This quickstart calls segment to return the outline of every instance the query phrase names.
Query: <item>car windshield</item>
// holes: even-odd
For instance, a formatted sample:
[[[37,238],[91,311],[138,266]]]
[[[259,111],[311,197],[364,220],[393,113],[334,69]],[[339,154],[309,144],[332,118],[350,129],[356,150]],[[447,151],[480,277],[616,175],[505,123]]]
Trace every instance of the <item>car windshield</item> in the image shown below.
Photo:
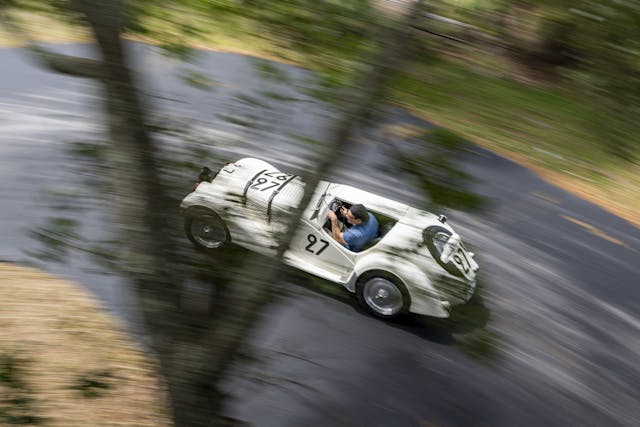
[[[315,207],[310,218],[312,220],[316,220],[321,221],[320,217],[324,216],[320,214],[326,213],[325,206],[328,206],[328,203],[325,201],[327,197],[327,193],[331,183],[328,183],[324,190],[322,194],[318,199],[315,205]]]

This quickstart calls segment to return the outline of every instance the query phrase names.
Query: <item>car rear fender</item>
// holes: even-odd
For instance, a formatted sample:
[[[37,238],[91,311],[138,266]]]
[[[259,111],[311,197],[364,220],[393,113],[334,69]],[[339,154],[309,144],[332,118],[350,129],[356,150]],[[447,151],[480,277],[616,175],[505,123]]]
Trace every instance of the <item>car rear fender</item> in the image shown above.
[[[202,193],[196,192],[198,191],[193,191],[186,196],[180,203],[180,208],[185,210],[191,207],[197,206],[201,206],[213,209],[212,203],[209,203],[209,198]]]
[[[185,210],[191,207],[205,207],[212,210],[216,211],[220,211],[222,207],[218,202],[217,198],[211,196],[208,191],[202,191],[207,187],[214,185],[212,184],[204,182],[200,184],[198,189],[188,194],[181,202],[180,207]]]

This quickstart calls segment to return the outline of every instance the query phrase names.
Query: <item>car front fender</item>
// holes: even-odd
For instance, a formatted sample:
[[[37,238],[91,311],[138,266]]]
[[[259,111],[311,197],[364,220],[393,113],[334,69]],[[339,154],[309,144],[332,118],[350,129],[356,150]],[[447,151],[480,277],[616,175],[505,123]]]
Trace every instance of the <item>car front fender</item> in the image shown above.
[[[359,277],[368,272],[375,271],[379,271],[392,274],[402,281],[410,295],[411,303],[409,308],[409,312],[425,315],[444,318],[449,316],[450,306],[448,302],[440,300],[439,294],[433,286],[425,273],[414,264],[409,261],[397,256],[390,255],[385,253],[375,253],[364,256],[357,261],[354,267],[355,274]],[[352,286],[351,292],[355,292],[356,281],[352,281],[349,285]]]

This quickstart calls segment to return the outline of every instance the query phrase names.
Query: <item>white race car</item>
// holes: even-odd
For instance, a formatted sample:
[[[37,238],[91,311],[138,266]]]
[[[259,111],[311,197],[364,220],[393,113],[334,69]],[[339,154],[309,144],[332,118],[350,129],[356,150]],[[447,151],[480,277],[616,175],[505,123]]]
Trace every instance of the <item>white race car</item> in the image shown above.
[[[340,285],[357,295],[359,301],[371,314],[389,319],[405,312],[444,318],[448,317],[453,306],[467,302],[474,292],[477,264],[472,253],[466,250],[459,237],[446,222],[446,217],[438,216],[350,186],[320,181],[308,207],[304,211],[298,228],[284,257],[284,263]],[[181,206],[185,214],[185,232],[197,249],[215,250],[232,243],[266,255],[275,255],[280,238],[286,231],[287,214],[302,200],[304,184],[299,177],[279,171],[267,162],[252,158],[246,158],[227,164],[216,173],[204,167],[193,191],[183,199]],[[379,236],[359,252],[352,252],[333,239],[326,217],[329,208],[338,213],[341,207],[347,207],[360,202],[376,217],[379,224]]]

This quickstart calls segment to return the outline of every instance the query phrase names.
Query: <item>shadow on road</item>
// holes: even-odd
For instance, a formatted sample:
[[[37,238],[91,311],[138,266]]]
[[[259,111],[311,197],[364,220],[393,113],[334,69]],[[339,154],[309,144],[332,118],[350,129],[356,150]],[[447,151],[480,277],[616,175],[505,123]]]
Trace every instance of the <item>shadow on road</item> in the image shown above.
[[[455,346],[468,356],[482,361],[491,362],[495,361],[498,354],[500,340],[496,333],[486,329],[491,316],[491,312],[484,302],[483,293],[483,286],[479,286],[477,291],[468,303],[454,308],[449,318],[441,319],[411,314],[407,314],[391,320],[378,320],[382,324],[408,332],[420,338],[434,343],[451,346]],[[350,307],[361,316],[371,316],[359,305],[355,296],[342,287],[326,281],[292,270],[287,281],[303,288],[332,299]]]

